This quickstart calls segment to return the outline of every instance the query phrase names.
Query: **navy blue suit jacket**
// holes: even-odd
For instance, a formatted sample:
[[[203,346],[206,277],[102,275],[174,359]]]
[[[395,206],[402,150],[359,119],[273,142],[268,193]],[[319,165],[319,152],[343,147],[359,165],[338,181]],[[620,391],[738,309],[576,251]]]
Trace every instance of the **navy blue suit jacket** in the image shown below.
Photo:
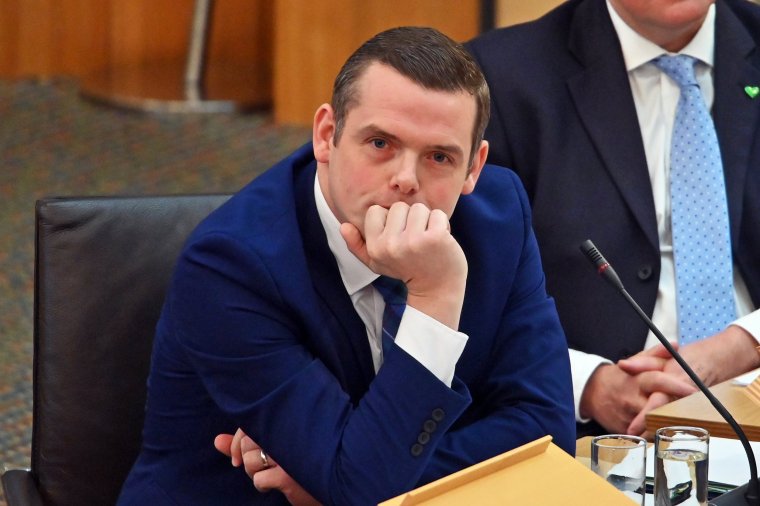
[[[568,453],[574,452],[575,436],[567,347],[552,300],[547,296],[526,197],[518,178],[508,170],[485,166],[475,193],[461,198],[450,224],[469,261],[469,272],[460,330],[470,336],[449,389],[399,347],[394,347],[375,376],[366,331],[345,290],[316,211],[313,190],[316,165],[309,144],[248,185],[202,223],[192,235],[180,256],[155,338],[142,451],[125,484],[119,504],[285,504],[280,493],[258,494],[245,474],[212,447],[214,435],[241,427],[271,455],[292,477],[324,504],[373,504],[547,434]]]
[[[643,350],[648,329],[624,300],[601,282],[579,250],[582,240],[592,239],[616,269],[630,293],[651,316],[657,292],[660,269],[660,256],[653,197],[642,139],[621,49],[604,0],[570,0],[535,22],[493,31],[470,42],[468,47],[482,67],[492,92],[492,116],[486,135],[490,143],[489,162],[515,169],[524,183],[532,205],[533,223],[543,258],[549,295],[554,296],[570,348],[617,360]],[[760,303],[760,98],[753,100],[742,89],[748,85],[760,86],[760,7],[743,0],[717,0],[713,115],[721,148],[727,187],[734,260],[749,288],[755,307]]]

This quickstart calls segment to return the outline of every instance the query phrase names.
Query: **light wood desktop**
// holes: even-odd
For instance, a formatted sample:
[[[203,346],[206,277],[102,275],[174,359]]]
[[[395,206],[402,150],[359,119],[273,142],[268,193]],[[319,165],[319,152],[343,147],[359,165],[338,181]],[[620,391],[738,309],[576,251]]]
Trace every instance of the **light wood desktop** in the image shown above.
[[[659,427],[678,425],[697,426],[706,429],[712,436],[736,439],[736,435],[701,391],[689,396],[675,401],[653,410],[646,417],[646,430],[653,434]],[[753,398],[748,387],[733,384],[733,379],[710,388],[711,392],[720,400],[742,428],[750,440],[760,441],[760,403]]]
[[[605,480],[590,471],[587,464],[582,465],[551,442],[551,435],[539,439],[384,502],[379,506],[407,506],[416,505],[437,506],[456,506],[464,504],[476,504],[484,506],[510,504],[562,504],[568,506],[587,506],[591,497],[594,504],[626,506],[632,504],[629,499]]]

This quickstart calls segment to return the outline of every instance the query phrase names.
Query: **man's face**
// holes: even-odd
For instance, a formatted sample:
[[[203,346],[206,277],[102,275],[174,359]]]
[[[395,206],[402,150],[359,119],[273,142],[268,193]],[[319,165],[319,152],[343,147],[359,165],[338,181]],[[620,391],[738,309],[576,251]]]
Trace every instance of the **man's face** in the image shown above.
[[[671,52],[676,52],[683,48],[693,37],[699,29],[713,0],[610,0],[613,7],[625,22],[641,35]]]
[[[472,165],[468,165],[476,113],[475,98],[464,92],[455,93],[427,90],[385,65],[373,62],[356,82],[356,101],[346,114],[343,130],[337,146],[333,143],[335,124],[331,107],[325,104],[316,113],[314,127],[314,149],[318,164],[319,182],[328,204],[340,222],[350,222],[364,234],[364,220],[367,209],[374,203],[387,208],[395,202],[402,201],[410,204],[421,202],[431,209],[440,209],[450,217],[460,194],[470,193],[474,187],[487,154],[487,143],[483,142],[475,154]]]

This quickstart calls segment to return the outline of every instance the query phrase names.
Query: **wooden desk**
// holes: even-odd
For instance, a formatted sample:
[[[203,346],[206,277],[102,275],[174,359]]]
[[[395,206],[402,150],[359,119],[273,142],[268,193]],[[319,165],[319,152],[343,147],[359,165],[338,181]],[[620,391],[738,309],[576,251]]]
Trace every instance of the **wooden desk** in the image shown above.
[[[708,430],[711,435],[721,437],[736,439],[736,435],[701,392],[698,392],[687,397],[678,400],[651,411],[646,417],[646,429],[653,434],[659,427],[678,425],[698,426]],[[741,426],[750,440],[760,441],[760,406],[750,397],[745,387],[732,384],[733,379],[710,388],[711,392],[718,398]]]
[[[590,468],[591,446],[592,436],[585,436],[576,440],[576,449],[575,458],[585,466]]]

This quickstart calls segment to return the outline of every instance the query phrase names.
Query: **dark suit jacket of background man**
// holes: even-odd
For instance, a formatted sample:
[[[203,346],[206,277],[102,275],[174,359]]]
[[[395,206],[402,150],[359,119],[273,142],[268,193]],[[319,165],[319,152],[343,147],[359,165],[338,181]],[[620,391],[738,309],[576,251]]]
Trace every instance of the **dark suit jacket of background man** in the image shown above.
[[[586,239],[592,239],[620,275],[628,290],[650,316],[654,308],[660,271],[660,257],[653,197],[639,125],[621,49],[604,0],[569,0],[536,22],[489,32],[467,45],[481,65],[492,92],[492,114],[486,137],[490,143],[489,162],[515,169],[525,185],[533,210],[533,223],[543,259],[549,294],[554,297],[571,348],[617,360],[643,350],[648,329],[624,300],[598,279],[577,246]],[[748,85],[760,85],[760,7],[745,1],[717,1],[713,114],[724,163],[734,259],[748,287],[756,308],[760,303],[760,97],[750,100],[743,88]]]
[[[385,499],[550,433],[563,450],[574,453],[575,430],[566,342],[552,301],[546,294],[539,256],[530,223],[528,201],[516,174],[486,165],[474,194],[461,197],[450,224],[467,257],[469,269],[460,329],[469,336],[450,389],[401,349],[395,346],[375,376],[366,330],[345,289],[316,210],[314,196],[315,160],[308,144],[243,189],[199,226],[181,254],[155,339],[142,451],[123,489],[120,504],[287,504],[280,493],[258,494],[242,469],[235,469],[213,446],[214,435],[241,427],[300,484],[325,503],[362,505]],[[420,443],[420,455],[411,449]]]

